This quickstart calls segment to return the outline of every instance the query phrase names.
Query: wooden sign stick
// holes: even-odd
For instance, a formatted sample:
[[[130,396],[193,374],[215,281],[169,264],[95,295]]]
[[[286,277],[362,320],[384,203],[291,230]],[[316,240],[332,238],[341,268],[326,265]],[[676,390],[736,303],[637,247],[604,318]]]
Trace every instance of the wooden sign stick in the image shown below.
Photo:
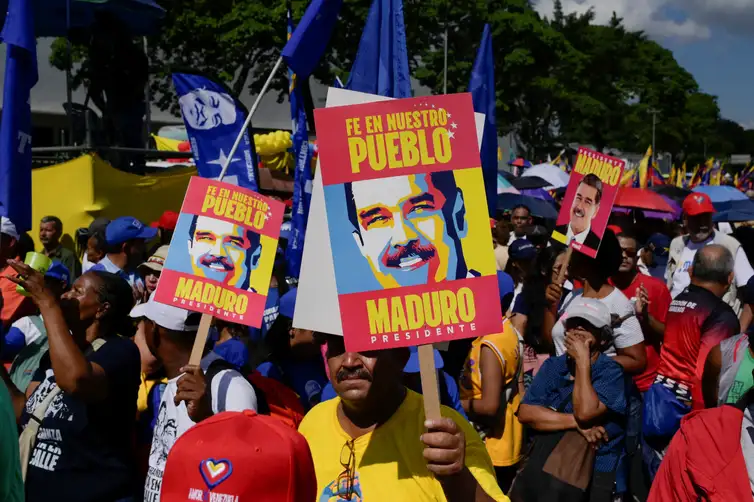
[[[254,102],[240,131],[238,134],[225,163],[217,180],[222,181],[235,154],[240,144],[261,101],[283,61],[282,55],[280,56]],[[199,365],[203,355],[211,324],[212,316],[207,314],[202,314],[200,324],[190,358],[189,364],[194,365]]]
[[[432,344],[427,345],[422,345],[418,347],[418,352],[422,390],[424,401],[425,415],[426,419],[436,420],[441,418],[439,389],[437,376],[437,372],[434,361],[434,349]]]
[[[565,276],[567,272],[568,265],[569,265],[573,250],[573,248],[569,246],[566,252],[566,258],[564,263],[559,271],[558,279],[557,284],[562,287],[565,281]]]
[[[202,314],[198,330],[189,361],[189,364],[194,365],[199,365],[203,356],[204,351],[209,333],[209,329],[211,325],[212,316],[208,314]]]

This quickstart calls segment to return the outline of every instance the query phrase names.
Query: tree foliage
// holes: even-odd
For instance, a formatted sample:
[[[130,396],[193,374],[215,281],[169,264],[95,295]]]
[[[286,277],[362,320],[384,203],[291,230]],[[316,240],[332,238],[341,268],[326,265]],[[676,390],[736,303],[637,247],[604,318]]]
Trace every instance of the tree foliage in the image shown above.
[[[691,155],[745,153],[754,149],[753,137],[735,123],[721,120],[716,98],[702,92],[692,75],[678,64],[672,53],[640,32],[628,30],[617,16],[606,25],[595,25],[593,12],[565,15],[558,0],[552,14],[542,18],[526,0],[403,0],[410,64],[414,78],[437,94],[443,92],[444,32],[448,32],[447,92],[465,92],[485,22],[491,25],[494,46],[498,126],[500,134],[514,133],[521,147],[532,157],[559,150],[563,144],[576,143],[641,152],[652,142],[654,116],[658,149],[685,158]],[[176,106],[169,74],[173,67],[189,67],[221,78],[238,94],[246,88],[253,94],[258,93],[286,40],[286,3],[279,0],[156,0],[169,12],[163,30],[149,39],[154,98],[163,110]],[[328,85],[338,76],[345,81],[356,53],[371,0],[346,0],[328,50],[313,75]],[[272,84],[282,98],[287,88],[286,75],[281,70]],[[308,0],[291,0],[295,20],[301,18]],[[53,63],[62,68],[66,67],[59,43],[53,53]],[[78,61],[86,61],[86,51],[78,47],[74,53]]]

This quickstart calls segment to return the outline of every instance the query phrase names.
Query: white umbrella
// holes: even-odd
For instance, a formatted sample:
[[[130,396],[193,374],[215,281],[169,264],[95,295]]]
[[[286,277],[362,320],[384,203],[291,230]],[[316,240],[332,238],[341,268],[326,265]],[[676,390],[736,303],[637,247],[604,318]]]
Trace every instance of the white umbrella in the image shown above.
[[[526,170],[521,176],[537,176],[549,182],[550,186],[545,189],[553,189],[565,187],[568,185],[570,176],[555,165],[545,163],[536,165]]]

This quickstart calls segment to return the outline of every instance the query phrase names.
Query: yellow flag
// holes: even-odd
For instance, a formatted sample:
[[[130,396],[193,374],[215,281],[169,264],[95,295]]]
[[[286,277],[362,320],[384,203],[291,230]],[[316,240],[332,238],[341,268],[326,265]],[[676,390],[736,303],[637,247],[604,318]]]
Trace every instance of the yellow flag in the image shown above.
[[[640,188],[647,188],[648,183],[648,179],[649,169],[648,169],[652,154],[652,149],[650,145],[647,150],[647,151],[639,166],[639,182]]]
[[[680,188],[683,188],[685,184],[687,167],[685,162],[684,162],[676,178],[676,186]]]
[[[636,173],[636,168],[630,168],[632,169],[625,170],[623,175],[621,179],[620,186],[632,186],[633,180]]]
[[[159,136],[152,134],[152,136],[155,142],[157,149],[161,151],[172,151],[179,152],[179,144],[184,141]]]

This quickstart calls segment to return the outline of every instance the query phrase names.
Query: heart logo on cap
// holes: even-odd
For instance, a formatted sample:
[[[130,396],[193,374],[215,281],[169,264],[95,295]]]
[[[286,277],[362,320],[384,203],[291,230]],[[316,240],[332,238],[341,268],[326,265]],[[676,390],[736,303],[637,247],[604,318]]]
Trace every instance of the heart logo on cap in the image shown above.
[[[213,489],[227,479],[232,474],[232,465],[230,461],[225,459],[217,460],[210,458],[200,462],[199,470],[208,488]]]

